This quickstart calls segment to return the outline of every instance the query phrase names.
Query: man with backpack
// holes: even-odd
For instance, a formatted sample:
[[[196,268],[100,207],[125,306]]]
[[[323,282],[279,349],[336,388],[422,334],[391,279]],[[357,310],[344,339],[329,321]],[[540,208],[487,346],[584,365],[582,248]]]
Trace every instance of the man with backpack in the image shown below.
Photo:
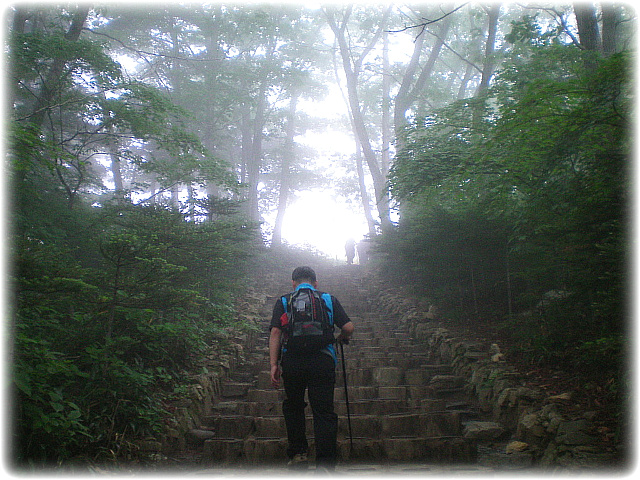
[[[334,342],[347,343],[354,330],[354,326],[338,300],[332,295],[318,291],[316,273],[309,267],[298,267],[292,273],[294,292],[280,297],[274,306],[270,329],[269,347],[272,385],[278,389],[282,377],[286,397],[283,403],[283,409],[288,439],[287,454],[290,468],[307,468],[308,445],[305,429],[305,389],[312,409],[316,452],[316,471],[333,471],[336,465],[338,416],[334,411],[334,400],[335,370],[337,359]],[[334,327],[341,329],[338,338],[334,338]]]

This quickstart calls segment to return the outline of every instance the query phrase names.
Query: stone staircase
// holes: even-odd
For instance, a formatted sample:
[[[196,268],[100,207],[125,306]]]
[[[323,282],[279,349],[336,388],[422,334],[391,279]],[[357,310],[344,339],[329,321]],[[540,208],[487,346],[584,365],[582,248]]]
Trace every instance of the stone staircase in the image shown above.
[[[472,398],[467,395],[464,378],[453,375],[449,365],[433,364],[424,348],[399,327],[392,317],[377,308],[357,266],[344,266],[328,272],[319,273],[320,289],[336,295],[357,327],[351,343],[344,348],[353,443],[350,440],[341,359],[337,367],[338,382],[335,391],[336,411],[339,416],[338,448],[340,469],[381,468],[396,465],[422,465],[426,464],[456,466],[474,465],[477,455],[477,442],[462,435],[465,423],[477,419],[478,411]],[[283,389],[275,390],[270,385],[268,353],[268,320],[277,297],[269,297],[264,307],[265,329],[251,348],[244,366],[236,371],[222,386],[221,394],[212,408],[212,415],[205,419],[205,427],[216,435],[204,443],[202,456],[203,468],[249,468],[259,466],[281,467],[285,463],[286,432],[281,410]],[[307,434],[313,456],[313,433],[310,407],[307,407]],[[291,285],[284,283],[280,293],[286,293]]]

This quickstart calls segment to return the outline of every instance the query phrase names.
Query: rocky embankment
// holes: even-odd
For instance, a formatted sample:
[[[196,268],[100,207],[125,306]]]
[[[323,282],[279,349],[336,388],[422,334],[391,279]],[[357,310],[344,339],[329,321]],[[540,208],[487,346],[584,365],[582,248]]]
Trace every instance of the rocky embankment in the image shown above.
[[[576,392],[568,391],[550,396],[543,390],[531,385],[502,352],[499,345],[463,334],[457,333],[435,314],[433,306],[425,311],[399,291],[386,288],[379,293],[379,301],[382,307],[392,315],[396,315],[415,339],[423,344],[435,362],[451,364],[454,374],[466,378],[466,387],[477,399],[479,408],[491,418],[484,427],[466,434],[494,441],[491,449],[485,452],[484,462],[500,465],[519,465],[551,471],[565,471],[602,469],[606,470],[623,468],[621,445],[616,444],[610,429],[597,420],[602,415],[598,410],[582,410],[574,400]]]

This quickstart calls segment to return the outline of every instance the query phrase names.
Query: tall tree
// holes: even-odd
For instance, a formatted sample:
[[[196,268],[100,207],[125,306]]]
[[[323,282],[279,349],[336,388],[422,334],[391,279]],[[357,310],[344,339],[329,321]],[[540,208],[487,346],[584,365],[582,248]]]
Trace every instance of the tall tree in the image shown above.
[[[64,72],[70,61],[76,59],[58,55],[53,60],[49,69],[44,75],[33,111],[31,121],[36,125],[41,126],[45,119],[49,110],[53,107],[52,103],[55,96],[62,90],[62,85],[71,73],[70,69]],[[86,4],[78,7],[77,11],[73,14],[71,22],[67,30],[64,34],[64,41],[71,43],[77,43],[90,10]],[[16,18],[21,18],[20,11]],[[24,31],[22,26],[20,26],[20,31]]]
[[[398,149],[402,148],[404,141],[404,130],[409,124],[407,117],[407,112],[415,102],[417,98],[424,89],[427,82],[434,70],[435,64],[440,54],[450,28],[452,15],[454,11],[452,4],[446,4],[432,12],[425,7],[418,7],[416,25],[411,28],[418,31],[414,41],[414,49],[410,60],[403,73],[399,88],[394,100],[394,119],[396,138]],[[427,36],[430,32],[429,28],[434,25],[438,25],[433,34],[434,42],[425,62],[421,67],[420,62]],[[437,18],[428,19],[432,15],[436,14]]]
[[[597,51],[601,50],[601,44],[597,19],[596,9],[592,2],[574,2],[574,11],[581,47],[588,51]]]
[[[275,221],[271,244],[277,246],[282,244],[282,227],[289,200],[291,185],[291,166],[295,158],[295,145],[294,141],[295,131],[295,124],[298,100],[301,92],[297,89],[292,92],[289,104],[285,134],[281,166],[277,213]]]
[[[610,55],[618,51],[618,38],[619,12],[619,7],[613,2],[601,2],[602,24],[602,50],[605,55]]]
[[[336,10],[327,6],[324,10],[327,20],[338,44],[347,86],[347,96],[354,127],[354,133],[359,139],[363,154],[373,180],[375,195],[375,200],[382,230],[388,230],[391,226],[388,189],[381,165],[373,149],[371,139],[365,123],[358,87],[358,81],[363,62],[383,35],[392,7],[387,7],[382,15],[374,33],[366,42],[360,53],[356,54],[353,46],[349,44],[347,32],[348,26],[353,10],[353,5],[343,8],[341,23],[336,18]]]
[[[498,22],[501,8],[501,4],[497,2],[484,7],[487,13],[487,35],[485,43],[484,56],[481,79],[476,94],[481,97],[488,90],[491,77],[492,77],[496,63],[495,54],[496,37],[498,29]]]

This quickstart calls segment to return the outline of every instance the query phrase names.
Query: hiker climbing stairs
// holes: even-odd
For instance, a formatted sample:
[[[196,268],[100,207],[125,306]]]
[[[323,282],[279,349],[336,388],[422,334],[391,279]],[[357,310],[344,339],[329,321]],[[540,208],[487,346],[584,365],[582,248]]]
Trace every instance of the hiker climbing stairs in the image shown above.
[[[452,374],[450,366],[433,362],[423,345],[416,342],[387,314],[377,308],[374,295],[365,283],[357,266],[348,266],[319,274],[319,289],[332,293],[339,299],[357,328],[350,343],[344,347],[348,400],[347,406],[342,365],[338,363],[335,396],[335,408],[339,418],[338,445],[339,465],[422,463],[470,464],[475,461],[477,449],[475,442],[462,436],[464,423],[477,417],[478,413],[464,387],[464,379]],[[275,296],[268,299],[264,307],[265,329],[258,337],[243,369],[236,372],[223,384],[220,396],[212,407],[212,415],[204,421],[215,437],[205,441],[202,458],[205,465],[249,466],[286,463],[286,432],[282,411],[283,389],[273,389],[270,383],[268,351],[268,326],[272,307],[276,300]],[[314,454],[311,408],[307,407],[307,435],[310,445],[310,456]],[[280,293],[286,293],[289,286],[285,282]],[[350,413],[351,435],[347,415],[347,407]]]

